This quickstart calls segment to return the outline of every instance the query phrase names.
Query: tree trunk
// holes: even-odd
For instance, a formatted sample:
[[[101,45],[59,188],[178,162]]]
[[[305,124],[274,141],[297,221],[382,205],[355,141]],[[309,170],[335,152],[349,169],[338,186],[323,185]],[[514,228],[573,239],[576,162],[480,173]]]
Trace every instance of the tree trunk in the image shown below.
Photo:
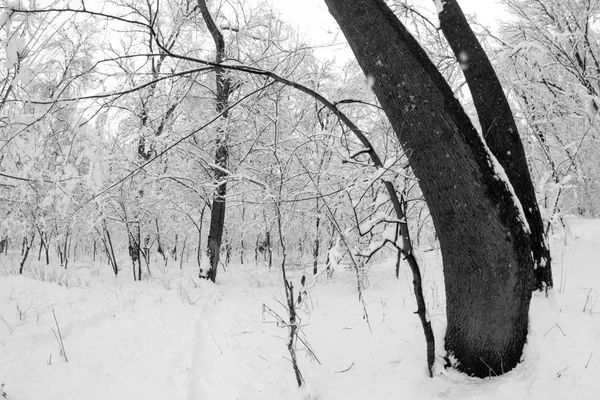
[[[534,290],[542,290],[553,286],[552,280],[550,251],[545,239],[543,222],[538,205],[534,188],[528,166],[525,152],[511,109],[499,80],[491,63],[473,32],[456,0],[444,0],[443,9],[439,14],[440,26],[460,64],[473,98],[484,138],[489,148],[505,171],[522,206],[531,231],[531,246],[534,259]]]
[[[244,250],[245,245],[244,236],[245,231],[246,230],[242,229],[240,235],[240,262],[242,266],[244,263]],[[241,217],[242,221],[242,226],[245,226],[245,213],[246,209],[244,201],[242,199],[242,213]]]
[[[431,212],[433,222],[439,237],[444,265],[448,324],[445,343],[449,358],[457,361],[456,367],[469,374],[481,377],[501,374],[511,369],[519,362],[526,338],[533,271],[529,233],[518,203],[512,195],[510,185],[496,165],[496,161],[473,126],[448,85],[420,46],[382,0],[325,0],[330,12],[339,24],[364,72],[373,83],[372,88],[405,150]]]
[[[270,269],[272,266],[273,251],[271,243],[271,235],[270,231],[267,231],[266,234],[265,245],[268,256],[268,268]]]
[[[69,229],[67,228],[64,245],[63,247],[64,259],[64,268],[67,269],[68,263],[68,249],[69,233]]]
[[[168,262],[168,257],[161,243],[160,236],[160,232],[158,220],[156,217],[155,221],[156,225],[157,239],[157,251],[163,258],[164,262],[164,266],[166,269]]]
[[[316,203],[316,211],[317,215],[316,220],[316,228],[314,244],[313,253],[313,275],[316,275],[318,272],[318,259],[320,248],[320,214],[319,199],[317,196]]]
[[[105,220],[103,220],[103,225],[104,233],[106,236],[106,238],[108,246],[106,249],[107,255],[116,277],[118,274],[118,267],[111,238]]]
[[[182,269],[182,266],[184,258],[184,254],[187,240],[187,236],[184,236],[184,239],[181,252],[180,261],[180,269]]]
[[[41,259],[42,249],[44,248],[44,244],[43,233],[38,230],[38,231],[40,234],[40,244],[38,254],[38,261],[42,260]]]
[[[32,234],[31,240],[28,241],[26,237],[24,237],[23,246],[24,246],[24,250],[22,253],[23,257],[20,263],[19,274],[21,274],[22,275],[25,263],[35,238],[35,230]]]
[[[216,142],[215,163],[218,167],[214,169],[214,181],[217,186],[214,194],[211,212],[211,220],[208,239],[207,254],[210,264],[206,277],[215,283],[216,278],[225,219],[225,207],[226,183],[224,179],[227,175],[225,171],[228,166],[229,152],[226,128],[223,124],[218,130],[218,134]],[[222,113],[222,120],[226,121],[228,117],[227,109],[230,95],[232,91],[231,82],[225,71],[221,68],[215,68],[216,80],[216,113]],[[213,38],[216,50],[215,63],[223,63],[225,52],[225,43],[222,35],[214,21],[209,11],[205,0],[198,0],[198,4],[207,27]]]

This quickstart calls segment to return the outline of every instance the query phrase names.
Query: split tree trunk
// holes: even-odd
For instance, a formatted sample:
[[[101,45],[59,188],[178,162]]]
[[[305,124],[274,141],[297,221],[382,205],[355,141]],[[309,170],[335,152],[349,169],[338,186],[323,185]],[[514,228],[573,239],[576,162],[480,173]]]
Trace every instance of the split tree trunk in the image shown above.
[[[535,278],[534,290],[545,290],[553,285],[552,279],[550,251],[545,239],[544,227],[530,173],[524,148],[510,107],[500,82],[490,61],[472,30],[456,0],[443,0],[443,9],[439,14],[440,26],[460,64],[473,98],[484,138],[489,148],[505,171],[522,206],[531,231],[531,247],[534,259]]]
[[[372,88],[406,151],[432,215],[432,219],[439,237],[444,265],[448,323],[445,342],[448,355],[457,361],[456,367],[469,374],[481,377],[500,374],[510,370],[519,362],[526,338],[533,271],[529,233],[507,182],[494,167],[495,161],[442,76],[416,41],[382,0],[324,0],[340,26],[365,74],[372,78]]]

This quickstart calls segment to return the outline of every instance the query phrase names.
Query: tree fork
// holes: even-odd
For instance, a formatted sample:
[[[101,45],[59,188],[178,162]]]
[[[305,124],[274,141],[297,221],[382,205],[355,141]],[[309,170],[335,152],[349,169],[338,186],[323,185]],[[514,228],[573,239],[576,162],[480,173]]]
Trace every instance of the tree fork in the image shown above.
[[[493,154],[505,171],[522,206],[531,231],[531,246],[534,259],[534,290],[546,290],[553,286],[550,251],[545,238],[543,221],[540,212],[523,145],[510,107],[500,82],[490,61],[467,21],[461,8],[456,0],[442,0],[443,10],[439,13],[440,27],[459,62],[472,96],[485,141]]]
[[[530,236],[510,189],[510,183],[500,177],[494,159],[441,74],[418,43],[408,32],[383,0],[325,0],[330,12],[338,23],[365,74],[372,77],[372,88],[408,155],[412,167],[431,211],[432,219],[439,237],[444,265],[448,324],[445,343],[448,354],[457,360],[457,368],[471,375],[483,377],[508,371],[519,362],[526,339],[533,272],[531,256]]]

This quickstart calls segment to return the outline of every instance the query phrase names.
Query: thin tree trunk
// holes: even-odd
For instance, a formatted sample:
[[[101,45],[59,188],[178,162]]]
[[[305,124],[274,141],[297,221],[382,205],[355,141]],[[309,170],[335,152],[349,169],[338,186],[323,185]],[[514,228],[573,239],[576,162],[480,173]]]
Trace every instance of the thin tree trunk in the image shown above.
[[[141,229],[139,221],[136,217],[136,223],[134,226],[135,230],[134,231],[134,237],[136,246],[138,269],[138,280],[141,281],[142,279],[142,263],[141,265],[142,260],[141,247]],[[149,266],[147,263],[148,273],[150,277],[150,273]]]
[[[184,236],[184,239],[181,252],[180,261],[180,269],[182,269],[182,266],[184,258],[184,254],[187,240],[187,236]]]
[[[64,257],[64,268],[67,269],[68,263],[68,251],[69,245],[68,247],[69,239],[69,227],[67,227],[63,249]]]
[[[165,269],[167,267],[168,261],[168,257],[165,252],[165,250],[162,245],[161,243],[160,236],[160,231],[158,221],[157,217],[155,220],[156,225],[157,239],[157,252],[163,257]]]
[[[175,237],[175,241],[173,249],[171,250],[171,254],[174,259],[175,262],[177,262],[177,250],[178,238],[178,234],[176,234]]]
[[[244,263],[244,246],[245,248],[244,235],[245,231],[243,228],[240,235],[240,264],[243,265]],[[241,217],[242,221],[242,226],[245,226],[245,215],[246,209],[244,201],[242,199],[242,213]]]
[[[109,256],[109,261],[112,265],[115,276],[119,275],[118,274],[118,267],[111,238],[110,234],[107,227],[106,222],[107,221],[103,220],[103,224],[104,232],[106,236],[108,244],[107,252],[107,256]]]
[[[443,0],[443,9],[439,14],[440,26],[460,64],[471,92],[486,143],[506,173],[522,206],[531,231],[531,245],[534,261],[534,290],[544,290],[553,286],[552,280],[550,251],[545,239],[543,222],[540,212],[523,145],[510,107],[500,82],[490,61],[472,30],[456,0]]]
[[[225,179],[227,175],[224,170],[228,167],[229,152],[227,134],[224,122],[219,128],[216,141],[215,162],[217,166],[213,171],[213,178],[217,186],[215,190],[211,211],[211,221],[209,231],[207,251],[210,266],[206,277],[215,283],[216,278],[225,219],[225,198],[227,187]],[[216,113],[222,113],[222,122],[226,121],[228,117],[227,107],[232,90],[230,79],[222,68],[216,67],[215,72],[216,78]],[[225,44],[223,36],[214,21],[209,11],[205,0],[198,0],[198,5],[208,29],[213,38],[216,50],[215,63],[222,63],[225,55]]]
[[[199,223],[197,226],[195,223],[192,219],[198,231],[198,237],[197,258],[197,262],[199,270],[199,277],[203,277],[202,258],[202,246],[201,248],[202,236],[203,218],[206,208],[206,204],[205,204],[202,209]]]
[[[32,234],[31,240],[28,241],[26,237],[25,236],[23,244],[25,246],[23,254],[23,257],[20,263],[19,274],[21,274],[22,275],[25,263],[35,238],[35,230]]]
[[[266,233],[266,237],[265,241],[266,245],[266,249],[268,256],[268,268],[270,269],[272,266],[272,261],[273,255],[271,241],[271,235],[270,231],[267,231]]]
[[[522,213],[511,192],[510,185],[495,166],[495,160],[489,152],[450,88],[424,51],[389,8],[383,0],[325,0],[331,13],[340,26],[365,74],[371,78],[372,88],[405,149],[431,212],[433,222],[439,237],[444,264],[448,324],[445,343],[449,357],[457,360],[457,368],[469,374],[481,377],[500,374],[513,368],[520,361],[527,334],[528,314],[533,276],[530,239]]]
[[[313,275],[316,275],[318,272],[318,259],[320,247],[320,214],[319,203],[319,199],[317,196],[316,203],[316,211],[317,215],[316,220],[316,228],[314,245],[313,254]]]
[[[44,246],[44,243],[43,234],[44,233],[40,232],[40,244],[38,254],[38,261],[42,260],[41,259],[42,250]],[[39,230],[38,231],[39,233]]]

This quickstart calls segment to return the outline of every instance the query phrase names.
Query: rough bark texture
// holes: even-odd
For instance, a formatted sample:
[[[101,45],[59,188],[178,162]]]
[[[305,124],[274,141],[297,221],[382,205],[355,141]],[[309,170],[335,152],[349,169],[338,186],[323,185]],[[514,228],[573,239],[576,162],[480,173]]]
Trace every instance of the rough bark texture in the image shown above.
[[[497,374],[510,370],[519,362],[527,333],[528,313],[533,275],[529,235],[521,219],[521,215],[506,183],[498,177],[482,140],[441,75],[418,44],[382,0],[325,0],[331,13],[339,24],[365,74],[372,78],[372,87],[407,153],[430,209],[439,238],[444,264],[448,324],[446,336],[446,349],[458,368],[467,373],[481,377]]]
[[[217,185],[214,195],[211,211],[211,221],[209,231],[207,250],[210,266],[206,277],[215,283],[219,260],[225,217],[226,176],[229,154],[225,127],[220,127],[216,141],[215,164],[219,167],[214,169],[214,180]],[[232,89],[230,80],[223,68],[215,67],[216,79],[216,113],[222,113],[222,120],[226,121],[228,117],[227,106]],[[216,25],[207,7],[205,0],[198,0],[198,4],[207,27],[213,38],[216,49],[215,63],[222,63],[224,59],[225,47],[223,36]]]
[[[443,0],[443,9],[439,14],[440,26],[460,64],[471,92],[486,143],[505,171],[522,206],[531,230],[531,246],[534,259],[535,276],[534,289],[541,290],[553,286],[551,268],[550,252],[545,239],[543,222],[538,205],[527,162],[525,151],[511,110],[500,82],[490,61],[472,30],[456,0]]]

